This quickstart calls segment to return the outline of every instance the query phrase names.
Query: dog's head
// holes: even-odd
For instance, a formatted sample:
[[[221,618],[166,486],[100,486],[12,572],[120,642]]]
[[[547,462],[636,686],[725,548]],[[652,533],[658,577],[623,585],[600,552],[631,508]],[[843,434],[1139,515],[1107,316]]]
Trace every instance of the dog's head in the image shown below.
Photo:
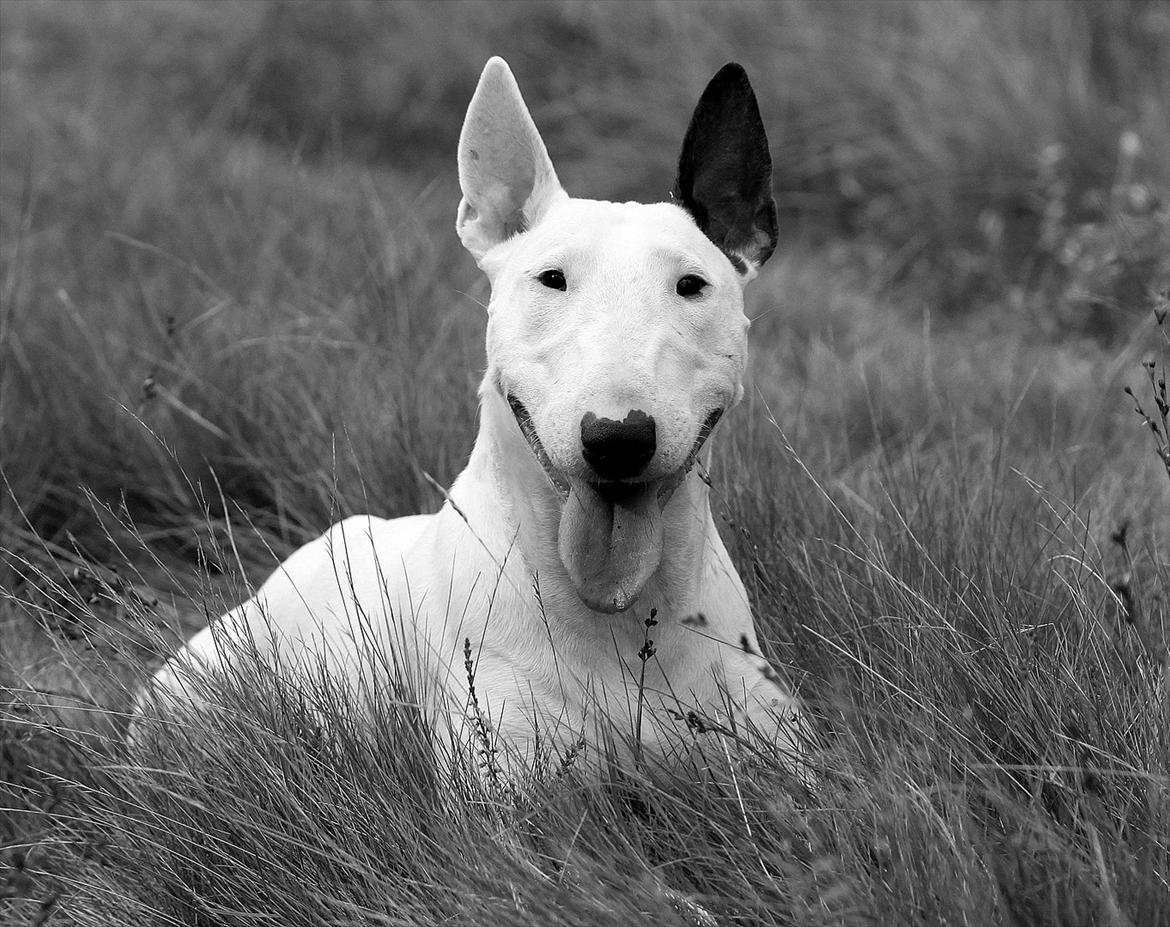
[[[775,248],[777,228],[768,145],[754,95],[743,68],[730,63],[717,73],[701,97],[684,140],[673,202],[648,205],[576,199],[565,193],[507,64],[497,57],[487,63],[466,116],[459,145],[460,204],[457,221],[459,237],[492,282],[487,338],[488,382],[509,403],[520,431],[562,498],[559,555],[580,598],[595,611],[626,610],[658,567],[664,542],[661,513],[720,417],[742,397],[748,323],[743,308],[742,289]]]

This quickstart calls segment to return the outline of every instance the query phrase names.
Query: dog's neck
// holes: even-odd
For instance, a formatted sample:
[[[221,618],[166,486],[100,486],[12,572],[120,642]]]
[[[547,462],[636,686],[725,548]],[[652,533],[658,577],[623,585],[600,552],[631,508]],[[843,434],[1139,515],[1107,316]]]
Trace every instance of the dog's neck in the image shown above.
[[[481,390],[481,410],[479,434],[468,467],[478,491],[486,491],[495,498],[477,500],[477,506],[493,507],[509,530],[509,537],[530,572],[538,577],[543,600],[554,605],[559,615],[574,614],[591,623],[607,618],[587,610],[574,591],[558,551],[558,532],[563,502],[524,439],[507,404],[492,385],[486,383]],[[640,621],[654,607],[661,623],[676,620],[697,609],[709,532],[714,531],[706,485],[693,470],[676,490],[663,511],[666,541],[661,562],[633,609]]]

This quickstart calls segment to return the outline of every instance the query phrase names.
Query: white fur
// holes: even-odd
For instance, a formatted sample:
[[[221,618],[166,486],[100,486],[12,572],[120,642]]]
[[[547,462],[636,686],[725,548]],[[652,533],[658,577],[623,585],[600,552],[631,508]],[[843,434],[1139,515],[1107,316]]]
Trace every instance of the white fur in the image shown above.
[[[732,407],[742,396],[747,330],[741,291],[746,280],[679,206],[579,200],[564,193],[507,65],[495,58],[486,67],[469,110],[460,143],[459,236],[492,282],[481,420],[470,460],[438,513],[388,520],[362,515],[345,520],[289,557],[250,599],[195,636],[155,677],[156,689],[178,694],[190,666],[220,666],[229,660],[230,642],[249,635],[294,671],[328,655],[332,670],[358,680],[378,671],[367,657],[371,634],[427,684],[433,703],[461,725],[470,713],[464,642],[471,641],[476,697],[509,755],[522,764],[533,761],[538,742],[560,750],[582,737],[596,745],[599,725],[632,734],[642,685],[642,743],[663,754],[692,735],[678,719],[690,712],[727,726],[749,722],[794,758],[801,754],[799,705],[759,654],[748,598],[712,519],[706,485],[695,471],[687,474],[662,511],[664,541],[660,563],[629,609],[614,615],[592,611],[577,594],[558,551],[558,529],[564,498],[535,457],[504,395],[511,392],[524,401],[552,465],[572,480],[586,476],[578,435],[584,412],[619,418],[632,407],[651,413],[658,424],[658,449],[647,479],[664,479],[683,466],[709,410]],[[674,285],[685,274],[698,274],[711,284],[700,299],[683,299]],[[562,269],[569,284],[564,292],[543,286],[534,276],[551,267]],[[644,665],[638,654],[648,634],[655,653]],[[658,625],[644,626],[652,608]]]

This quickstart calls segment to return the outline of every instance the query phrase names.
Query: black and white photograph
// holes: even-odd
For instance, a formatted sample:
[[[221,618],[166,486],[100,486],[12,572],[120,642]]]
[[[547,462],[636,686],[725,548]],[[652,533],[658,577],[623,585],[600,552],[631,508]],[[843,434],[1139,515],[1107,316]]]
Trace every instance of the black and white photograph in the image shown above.
[[[32,927],[1170,927],[1170,2],[1166,0],[0,0],[0,924]]]

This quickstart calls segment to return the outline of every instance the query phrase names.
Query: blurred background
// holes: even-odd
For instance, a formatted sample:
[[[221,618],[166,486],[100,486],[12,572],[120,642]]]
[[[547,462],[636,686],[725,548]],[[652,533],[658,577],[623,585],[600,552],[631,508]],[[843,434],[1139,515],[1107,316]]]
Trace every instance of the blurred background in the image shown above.
[[[667,197],[679,144],[697,95],[719,65],[737,59],[750,71],[770,134],[782,224],[782,249],[753,293],[757,393],[838,472],[876,446],[931,442],[925,433],[1001,422],[1023,390],[1044,396],[1034,432],[1052,435],[1099,406],[1121,348],[1134,345],[1166,286],[1170,176],[1170,7],[1158,0],[699,3],[413,2],[242,0],[6,0],[0,7],[0,410],[3,524],[59,540],[70,534],[105,549],[93,503],[120,510],[182,556],[194,529],[237,505],[290,545],[348,508],[394,514],[436,505],[426,472],[447,483],[459,470],[474,433],[474,389],[482,368],[483,282],[451,231],[457,199],[455,148],[463,112],[484,61],[494,53],[509,59],[566,187],[576,195],[657,200]],[[1112,441],[1109,425],[1093,432],[1092,444]]]

